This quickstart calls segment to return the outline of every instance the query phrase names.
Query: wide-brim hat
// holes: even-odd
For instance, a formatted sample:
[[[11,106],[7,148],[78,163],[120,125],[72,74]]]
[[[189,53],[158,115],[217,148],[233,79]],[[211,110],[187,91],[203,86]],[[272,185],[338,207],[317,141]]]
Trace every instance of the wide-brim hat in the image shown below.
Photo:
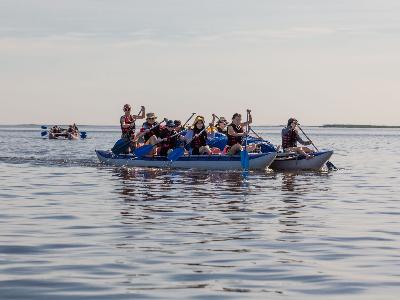
[[[198,121],[202,121],[204,124],[205,120],[203,116],[196,116],[195,121],[194,119],[193,126],[194,124],[195,126]]]
[[[154,114],[156,113],[149,112],[151,113],[147,113],[146,116],[147,119],[152,118],[156,119],[158,117]]]

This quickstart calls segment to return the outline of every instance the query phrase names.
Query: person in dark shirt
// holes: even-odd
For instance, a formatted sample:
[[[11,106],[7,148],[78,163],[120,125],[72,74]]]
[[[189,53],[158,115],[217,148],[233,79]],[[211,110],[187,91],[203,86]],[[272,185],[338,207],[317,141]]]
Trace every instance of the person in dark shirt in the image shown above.
[[[311,149],[307,147],[298,147],[297,144],[298,143],[305,146],[312,144],[312,141],[304,141],[300,136],[297,129],[298,122],[295,118],[291,118],[288,120],[287,127],[283,128],[281,133],[282,139],[282,147],[285,152],[293,152],[304,155],[307,159],[311,157],[310,153],[314,153]]]
[[[179,135],[177,135],[177,131],[175,130],[176,126],[176,125],[173,120],[168,120],[165,127],[161,129],[159,139],[159,155],[162,156],[167,156],[170,151],[174,149],[177,145],[179,141]]]

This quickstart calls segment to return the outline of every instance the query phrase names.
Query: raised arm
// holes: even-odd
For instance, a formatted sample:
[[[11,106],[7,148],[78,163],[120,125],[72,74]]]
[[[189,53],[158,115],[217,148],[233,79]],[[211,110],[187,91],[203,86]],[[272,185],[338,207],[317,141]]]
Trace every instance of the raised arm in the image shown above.
[[[136,119],[134,120],[140,119],[144,119],[145,117],[145,107],[143,106],[141,106],[141,113],[137,115],[133,115],[132,117]]]
[[[249,117],[248,121],[242,123],[241,126],[244,127],[251,124],[252,123],[252,119],[251,110],[247,109],[247,114],[248,112]]]
[[[298,142],[303,145],[309,145],[313,142],[309,141],[304,141],[300,136],[297,130],[296,131],[296,136],[297,142]]]

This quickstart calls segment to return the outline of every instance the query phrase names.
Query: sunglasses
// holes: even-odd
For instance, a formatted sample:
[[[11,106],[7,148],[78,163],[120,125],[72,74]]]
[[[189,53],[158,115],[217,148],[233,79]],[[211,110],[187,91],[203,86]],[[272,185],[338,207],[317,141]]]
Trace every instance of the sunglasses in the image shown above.
[[[155,120],[155,118],[147,118],[147,120]]]

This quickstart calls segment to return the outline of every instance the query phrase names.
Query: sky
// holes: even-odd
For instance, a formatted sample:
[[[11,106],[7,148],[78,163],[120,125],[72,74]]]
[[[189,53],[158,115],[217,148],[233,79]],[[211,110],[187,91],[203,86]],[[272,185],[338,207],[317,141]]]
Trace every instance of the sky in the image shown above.
[[[0,0],[0,124],[64,124],[68,123],[106,125],[118,125],[124,103],[130,103],[136,113],[143,104],[148,112],[154,112],[160,117],[185,120],[193,111],[210,119],[212,112],[230,119],[234,112],[245,113],[246,108],[252,109],[255,125],[283,124],[294,115],[303,125],[316,125],[337,123],[356,124],[399,125],[400,67],[400,0],[278,0],[60,0]]]

